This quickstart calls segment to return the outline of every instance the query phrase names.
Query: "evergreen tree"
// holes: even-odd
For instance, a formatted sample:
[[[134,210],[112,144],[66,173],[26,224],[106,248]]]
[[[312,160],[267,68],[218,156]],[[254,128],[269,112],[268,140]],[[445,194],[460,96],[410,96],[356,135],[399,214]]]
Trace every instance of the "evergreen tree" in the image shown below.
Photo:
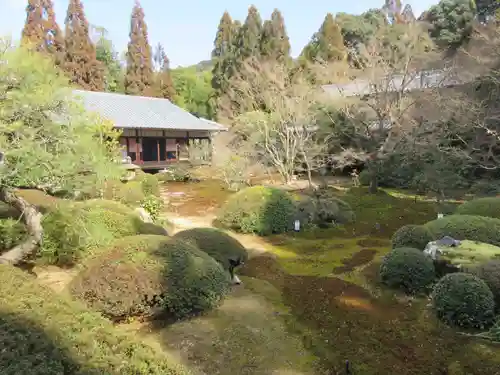
[[[345,59],[347,54],[340,26],[335,21],[332,14],[328,13],[321,27],[317,33],[315,33],[312,39],[302,52],[302,56],[309,61],[322,61],[327,62],[340,61]]]
[[[401,13],[402,21],[404,21],[404,23],[411,23],[416,21],[416,18],[413,12],[412,8],[410,4],[406,4],[402,12]]]
[[[250,57],[260,57],[260,44],[262,33],[262,19],[256,7],[253,4],[249,9],[245,22],[239,29],[236,41],[236,52],[238,61],[242,62]]]
[[[29,0],[26,9],[26,21],[22,33],[22,45],[29,45],[37,51],[48,54],[54,57],[56,65],[61,65],[64,55],[64,39],[61,31],[56,21],[52,0]]]
[[[168,58],[162,45],[158,42],[154,56],[155,67],[156,69],[155,73],[154,86],[154,93],[156,97],[168,99],[173,101],[176,94],[171,74],[170,63]]]
[[[235,50],[236,38],[238,30],[241,26],[236,20],[234,23],[228,12],[226,10],[221,18],[214,42],[214,48],[212,52],[213,67],[211,85],[213,90],[210,102],[211,108],[217,109],[219,99],[224,93],[228,87],[229,81],[234,72],[235,62]]]
[[[103,27],[98,30],[99,34],[100,34],[96,42],[96,59],[101,62],[104,70],[104,81],[105,91],[110,92],[118,92],[123,93],[123,69],[111,40],[107,36],[107,32]]]
[[[104,81],[102,65],[96,58],[96,49],[89,36],[89,25],[84,13],[83,5],[80,0],[70,0],[68,7],[65,25],[65,44],[64,69],[72,82],[86,90],[97,91],[104,91]]]
[[[132,95],[136,95],[149,96],[153,94],[153,80],[152,57],[152,52],[148,40],[148,33],[144,12],[138,1],[136,1],[131,16],[130,40],[128,44],[127,59],[127,67],[125,79],[125,93]]]
[[[260,48],[261,56],[267,59],[273,59],[279,61],[288,60],[290,57],[290,50],[291,48],[289,38],[286,31],[284,20],[279,10],[275,9],[271,16],[271,20],[266,20],[263,27]]]

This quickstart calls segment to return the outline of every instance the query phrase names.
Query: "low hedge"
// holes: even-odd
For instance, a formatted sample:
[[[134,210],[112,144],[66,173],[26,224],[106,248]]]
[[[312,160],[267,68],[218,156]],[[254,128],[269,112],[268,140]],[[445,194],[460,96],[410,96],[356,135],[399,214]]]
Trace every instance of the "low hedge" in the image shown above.
[[[225,269],[229,269],[230,264],[228,259],[239,259],[244,262],[248,259],[248,254],[246,249],[239,241],[220,230],[212,228],[195,228],[179,232],[173,237],[192,244],[212,257],[222,265]]]
[[[228,229],[232,229],[244,233],[255,233],[264,236],[286,232],[292,228],[295,212],[295,206],[294,202],[289,194],[283,190],[261,186],[254,186],[242,190],[231,196],[221,209],[217,218],[217,223],[223,227]]]
[[[495,303],[493,294],[485,282],[476,276],[465,273],[454,273],[444,276],[435,286],[432,294],[433,306],[434,310],[438,318],[448,324],[468,328],[484,328],[489,326],[493,323],[495,315],[494,314]]]
[[[410,294],[414,294],[422,292],[435,280],[435,271],[432,259],[428,257],[420,250],[412,248],[396,248],[386,255],[383,260],[380,267],[380,280],[386,285],[392,288],[400,289]]]
[[[143,235],[123,238],[115,242],[98,256],[87,262],[83,271],[73,279],[69,286],[69,290],[74,297],[84,301],[92,308],[113,319],[122,319],[134,316],[150,316],[167,313],[176,318],[181,318],[216,307],[229,289],[229,277],[220,265],[211,257],[184,241],[160,236]]]
[[[62,266],[72,266],[99,249],[109,244],[114,240],[122,237],[140,234],[168,234],[165,229],[153,224],[144,223],[138,216],[132,213],[127,214],[118,212],[118,210],[109,210],[104,207],[108,205],[116,206],[109,202],[105,203],[101,201],[93,207],[91,203],[60,205],[42,218],[42,225],[44,229],[44,234],[42,246],[39,252],[39,257],[42,262]]]
[[[495,300],[496,309],[500,311],[500,260],[492,260],[481,264],[470,272],[475,275],[484,281],[488,286],[492,292]]]
[[[159,351],[113,327],[111,323],[98,313],[90,311],[76,301],[71,301],[58,295],[48,288],[42,286],[32,277],[20,270],[10,266],[0,265],[0,349],[0,374],[5,375],[29,374],[34,375],[54,375],[58,374],[77,375],[105,374],[110,375],[186,375],[190,372]]]
[[[464,203],[457,207],[455,214],[462,215],[472,215],[488,217],[500,219],[500,198],[492,197],[486,197],[472,200]]]
[[[431,221],[425,224],[425,226],[430,232],[433,239],[439,239],[445,236],[450,236],[456,239],[463,240],[467,239],[468,240],[482,242],[500,246],[500,219],[480,216],[460,215],[452,215]]]
[[[306,196],[298,196],[296,201],[297,211],[296,215],[300,220],[303,225],[316,225],[320,227],[328,227],[334,222],[337,224],[345,224],[355,222],[355,215],[350,205],[337,197],[330,190],[325,188],[326,189],[319,189]]]
[[[26,228],[23,223],[18,220],[12,219],[0,219],[0,254],[7,250],[11,249],[20,243],[26,238],[27,234]]]
[[[425,227],[421,225],[405,225],[396,231],[393,235],[391,240],[392,244],[392,248],[396,248],[405,247],[415,248],[420,250],[424,250],[427,244],[433,240],[432,236],[429,230]]]

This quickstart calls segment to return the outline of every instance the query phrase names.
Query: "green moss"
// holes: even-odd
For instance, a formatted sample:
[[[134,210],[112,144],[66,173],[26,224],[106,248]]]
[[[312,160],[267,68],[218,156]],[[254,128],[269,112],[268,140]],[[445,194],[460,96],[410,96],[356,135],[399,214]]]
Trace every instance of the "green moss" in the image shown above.
[[[289,274],[298,275],[321,276],[326,276],[334,274],[337,268],[345,266],[346,262],[365,248],[364,246],[359,246],[364,242],[361,240],[369,240],[368,238],[340,239],[323,238],[315,239],[305,238],[300,235],[295,235],[291,234],[287,235],[276,236],[270,239],[272,246],[269,247],[268,251],[277,256],[278,261]],[[390,251],[390,243],[388,240],[386,246],[371,246],[370,249],[375,250],[378,257]]]
[[[465,267],[473,267],[483,262],[495,259],[500,259],[500,247],[489,244],[473,241],[465,240],[457,247],[449,248],[445,248],[443,256],[453,264],[459,264]]]

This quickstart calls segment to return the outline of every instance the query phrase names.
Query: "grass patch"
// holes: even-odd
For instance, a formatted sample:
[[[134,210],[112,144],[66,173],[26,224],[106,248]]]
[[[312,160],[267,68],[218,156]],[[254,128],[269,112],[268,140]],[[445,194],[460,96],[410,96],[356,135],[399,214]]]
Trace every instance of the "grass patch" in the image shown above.
[[[465,267],[477,266],[479,264],[494,259],[500,260],[500,247],[485,243],[467,240],[463,240],[458,247],[444,248],[445,252],[444,257],[449,260],[454,264],[459,264]]]
[[[243,278],[244,286],[235,288],[222,306],[202,317],[174,324],[160,331],[161,341],[168,351],[174,350],[180,352],[182,357],[192,366],[208,374],[232,375],[237,374],[314,374],[316,358],[304,348],[301,337],[289,331],[291,315],[289,309],[284,305],[280,291],[268,282],[251,278]]]

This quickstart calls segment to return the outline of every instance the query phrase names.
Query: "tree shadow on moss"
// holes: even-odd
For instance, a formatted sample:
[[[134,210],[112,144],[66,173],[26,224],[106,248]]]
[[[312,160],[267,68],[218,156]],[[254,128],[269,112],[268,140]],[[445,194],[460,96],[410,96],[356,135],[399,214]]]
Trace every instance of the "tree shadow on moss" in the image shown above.
[[[52,338],[49,332],[46,332],[35,323],[19,315],[0,310],[0,374],[5,375],[17,375],[21,374],[42,375],[58,375],[63,374],[70,375],[74,374],[85,375],[97,375],[99,372],[92,372],[82,369],[82,366],[74,360],[68,350],[65,348],[58,346],[56,340]]]

